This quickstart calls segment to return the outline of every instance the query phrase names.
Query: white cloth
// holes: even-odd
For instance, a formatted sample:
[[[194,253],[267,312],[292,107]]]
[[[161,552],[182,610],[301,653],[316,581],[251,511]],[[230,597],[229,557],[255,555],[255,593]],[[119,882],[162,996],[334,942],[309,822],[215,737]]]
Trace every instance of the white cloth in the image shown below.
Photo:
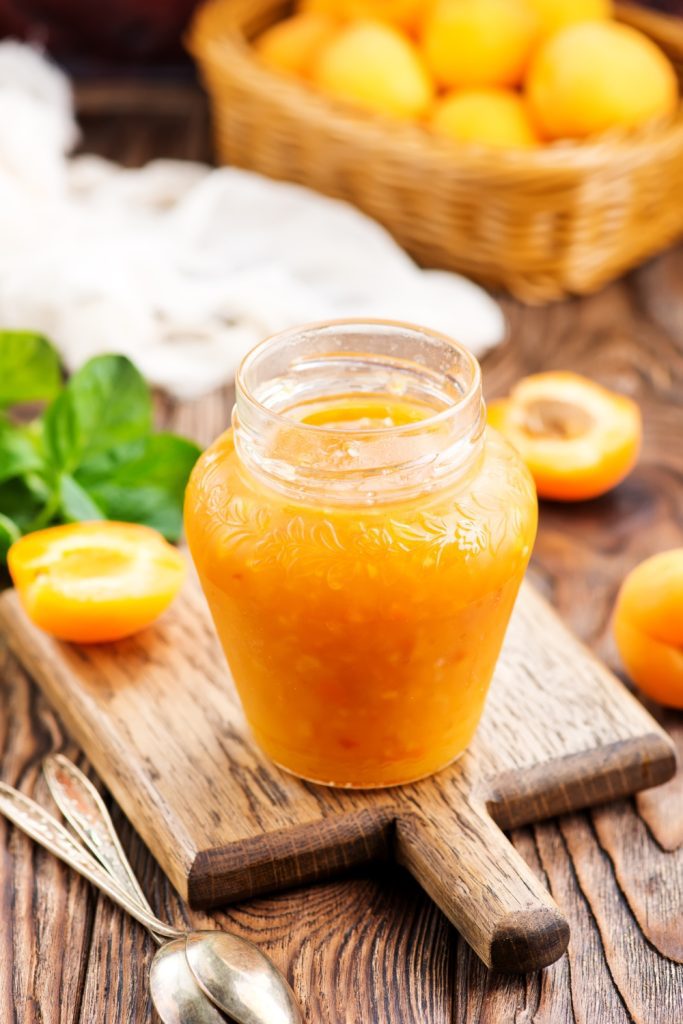
[[[234,168],[213,169],[191,162],[156,160],[140,170],[127,170],[94,156],[67,157],[77,136],[69,85],[63,74],[27,46],[0,42],[0,327],[30,328],[44,332],[58,346],[70,370],[99,352],[127,352],[150,381],[185,399],[197,396],[229,380],[243,355],[262,337],[295,324],[337,317],[369,316],[411,321],[446,332],[480,354],[503,338],[504,320],[498,305],[478,286],[452,273],[420,270],[383,228],[346,203],[329,199],[302,187],[278,182]]]

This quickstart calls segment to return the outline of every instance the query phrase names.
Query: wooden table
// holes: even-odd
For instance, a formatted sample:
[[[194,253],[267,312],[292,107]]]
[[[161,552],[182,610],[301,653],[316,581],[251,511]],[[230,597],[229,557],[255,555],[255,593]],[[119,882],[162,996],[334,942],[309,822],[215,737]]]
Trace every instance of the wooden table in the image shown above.
[[[369,870],[350,878],[228,908],[213,919],[257,941],[286,969],[314,1024],[683,1024],[683,771],[676,780],[650,794],[514,832],[514,844],[548,886],[573,930],[568,956],[540,974],[524,977],[495,976],[486,970],[415,884],[397,869]],[[609,497],[573,508],[544,504],[532,574],[576,632],[616,669],[618,665],[608,623],[616,589],[628,568],[650,553],[683,543],[683,248],[665,254],[626,279],[589,298],[533,310],[504,299],[511,339],[483,364],[487,395],[500,394],[520,375],[546,368],[572,368],[636,397],[645,415],[645,444],[638,470]],[[145,978],[155,946],[142,930],[58,862],[0,821],[0,1024],[142,1024],[153,1019]],[[39,771],[42,757],[55,748],[79,758],[52,712],[16,662],[0,646],[0,777],[48,801]],[[83,97],[87,147],[133,165],[155,155],[207,157],[208,147],[201,104],[170,104],[160,113],[87,113],[97,106],[91,93]],[[203,925],[203,915],[187,912],[117,809],[113,811],[125,845],[157,912],[175,921]],[[230,395],[224,391],[184,407],[164,403],[161,418],[206,443],[227,423]],[[683,714],[665,713],[660,717],[677,740],[683,762]]]

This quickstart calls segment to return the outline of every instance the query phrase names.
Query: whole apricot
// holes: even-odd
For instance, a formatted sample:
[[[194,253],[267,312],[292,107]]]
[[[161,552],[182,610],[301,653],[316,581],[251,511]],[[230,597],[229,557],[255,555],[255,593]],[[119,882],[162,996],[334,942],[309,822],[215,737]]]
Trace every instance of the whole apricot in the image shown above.
[[[309,75],[314,61],[321,47],[331,39],[338,26],[337,21],[328,14],[302,11],[271,26],[256,39],[255,48],[260,57],[270,66],[279,71],[305,77]]]
[[[655,554],[635,567],[624,580],[617,599],[613,621],[614,636],[624,667],[631,678],[642,691],[662,704],[683,709],[683,547]]]
[[[571,24],[587,21],[605,20],[611,17],[613,10],[611,0],[526,0],[538,16],[542,34],[548,36]]]
[[[523,99],[513,89],[487,88],[463,90],[447,96],[437,102],[430,120],[431,127],[436,131],[458,142],[474,142],[489,146],[520,148],[527,148],[538,145],[539,141]]]
[[[426,6],[425,0],[303,0],[299,8],[303,11],[322,11],[340,18],[380,20],[388,22],[408,31],[414,30],[420,21]]]
[[[430,106],[434,91],[433,84],[417,50],[404,35],[391,26],[376,21],[357,21],[343,28],[322,50],[315,64],[312,77],[321,90],[332,96],[351,102],[368,110],[407,119],[421,117]]]
[[[678,98],[677,80],[673,67],[664,53],[654,42],[632,27],[614,22],[586,22],[569,26],[545,41],[535,55],[528,73],[526,88],[532,114],[542,134],[549,139],[582,138],[615,127],[633,127],[657,116],[670,115],[675,109]]]
[[[426,60],[439,84],[448,87],[489,86],[513,86],[522,82],[538,33],[538,19],[530,7],[522,0],[438,0],[425,19],[422,34],[422,45]]]

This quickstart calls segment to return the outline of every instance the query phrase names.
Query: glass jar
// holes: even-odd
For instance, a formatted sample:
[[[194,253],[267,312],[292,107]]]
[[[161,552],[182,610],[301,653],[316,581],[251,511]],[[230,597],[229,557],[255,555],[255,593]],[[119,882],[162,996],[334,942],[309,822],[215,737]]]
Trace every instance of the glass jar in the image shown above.
[[[378,321],[340,321],[288,331],[258,345],[238,369],[233,426],[204,453],[193,472],[186,497],[185,522],[190,549],[255,741],[279,766],[305,779],[334,786],[373,787],[406,783],[435,772],[461,755],[473,736],[535,537],[538,507],[532,478],[514,450],[485,423],[479,364],[469,352],[446,337],[414,326]]]

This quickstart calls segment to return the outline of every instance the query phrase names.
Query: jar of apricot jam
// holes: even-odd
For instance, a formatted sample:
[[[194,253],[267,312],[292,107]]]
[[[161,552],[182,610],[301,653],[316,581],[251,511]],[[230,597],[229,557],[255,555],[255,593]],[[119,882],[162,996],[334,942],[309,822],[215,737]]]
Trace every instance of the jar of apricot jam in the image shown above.
[[[193,472],[187,492],[185,518],[188,541],[219,636],[256,741],[277,765],[307,780],[339,787],[378,787],[410,782],[445,767],[462,753],[473,737],[535,536],[538,508],[532,479],[517,454],[495,431],[486,428],[479,364],[465,348],[434,332],[399,323],[339,321],[292,330],[261,343],[246,357],[238,371],[233,426],[204,453]]]

